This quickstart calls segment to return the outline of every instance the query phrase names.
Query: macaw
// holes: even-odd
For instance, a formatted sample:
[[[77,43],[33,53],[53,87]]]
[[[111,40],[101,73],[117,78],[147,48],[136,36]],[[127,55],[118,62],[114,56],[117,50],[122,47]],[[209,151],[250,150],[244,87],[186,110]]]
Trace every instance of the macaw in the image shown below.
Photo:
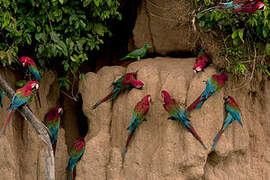
[[[37,81],[40,82],[41,78],[39,72],[35,63],[34,60],[29,57],[25,56],[23,56],[18,60],[22,63],[23,67],[28,69],[34,76]],[[37,97],[39,102],[40,108],[41,106],[41,102],[39,93],[37,90]]]
[[[44,123],[47,127],[49,131],[51,143],[52,143],[52,147],[55,155],[57,140],[58,130],[60,126],[60,117],[63,113],[63,109],[61,107],[57,106],[53,108],[45,115],[45,119]]]
[[[130,132],[129,133],[124,150],[122,154],[123,158],[124,157],[127,151],[128,145],[129,145],[137,127],[144,121],[146,121],[145,115],[146,116],[149,110],[149,106],[151,101],[151,97],[150,95],[146,95],[142,100],[137,103],[135,107],[131,118],[131,122],[129,127],[126,129]]]
[[[222,74],[218,75],[219,74],[215,74],[208,78],[208,79],[206,83],[206,87],[205,89],[199,97],[190,105],[188,107],[185,111],[185,114],[188,116],[191,111],[196,108],[198,109],[201,108],[205,101],[219,90],[225,83],[228,79],[228,77],[226,74]]]
[[[193,70],[195,73],[199,73],[199,72],[204,70],[204,68],[206,68],[212,61],[212,60],[201,48],[200,51],[196,59],[196,63],[193,68]]]
[[[243,125],[241,121],[241,118],[240,109],[238,105],[234,99],[233,97],[229,96],[224,98],[225,104],[225,108],[227,112],[227,116],[223,123],[222,127],[218,133],[217,134],[213,141],[214,141],[213,145],[211,149],[211,151],[213,151],[218,141],[223,133],[228,127],[228,126],[236,120],[237,120],[239,124],[243,127]]]
[[[0,106],[3,107],[2,100],[3,102],[4,95],[4,91],[0,90]]]
[[[74,180],[75,176],[75,173],[74,168],[83,155],[85,151],[85,141],[83,137],[79,137],[74,143],[71,149],[69,158],[68,165],[66,169],[68,172],[67,180]]]
[[[6,120],[5,121],[4,125],[1,131],[0,132],[0,136],[2,136],[4,134],[8,124],[13,114],[17,108],[23,105],[30,99],[34,89],[37,90],[38,90],[39,86],[39,83],[36,81],[29,81],[25,86],[21,88],[16,90],[16,92],[13,97],[12,100],[12,101],[8,109],[9,113],[9,114]]]
[[[148,49],[150,49],[152,46],[149,44],[145,44],[142,48],[138,49],[135,50],[129,53],[129,54],[119,60],[133,59],[135,59],[139,60],[144,57],[146,56]]]
[[[251,14],[258,10],[259,9],[263,9],[263,11],[265,10],[266,6],[267,5],[262,2],[261,2],[258,0],[233,0],[233,1],[222,3],[221,3],[216,6],[208,8],[202,11],[202,13],[206,12],[207,11],[216,9],[220,8],[224,8],[229,9],[227,8],[232,8],[234,9],[234,13],[245,12]]]
[[[41,79],[39,72],[35,63],[32,58],[25,56],[23,56],[18,60],[22,63],[23,67],[28,69],[34,76],[39,83]]]
[[[114,86],[114,88],[111,93],[101,100],[96,103],[92,108],[93,109],[97,108],[100,104],[108,100],[112,101],[117,98],[119,94],[123,91],[127,89],[129,89],[129,90],[133,88],[140,89],[142,89],[143,85],[144,85],[143,82],[140,81],[136,79],[136,76],[137,72],[131,72],[133,73],[128,73],[124,75],[120,78],[114,82],[113,82],[111,86]]]
[[[167,91],[163,90],[161,93],[161,97],[162,96],[164,100],[164,104],[163,105],[165,109],[169,114],[171,116],[167,119],[176,120],[178,120],[182,126],[196,138],[201,144],[204,148],[205,149],[207,149],[200,137],[195,130],[191,124],[189,119],[186,116],[181,108],[180,104],[174,99],[172,98],[171,97]]]

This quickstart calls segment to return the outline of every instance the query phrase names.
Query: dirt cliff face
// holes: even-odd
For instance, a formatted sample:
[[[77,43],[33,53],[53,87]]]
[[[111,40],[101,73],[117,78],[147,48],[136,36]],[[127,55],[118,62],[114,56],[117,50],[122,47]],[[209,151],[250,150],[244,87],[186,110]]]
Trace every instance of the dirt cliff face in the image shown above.
[[[26,121],[17,111],[11,120],[4,136],[0,137],[1,146],[0,147],[0,169],[1,179],[10,180],[16,179],[21,180],[39,179],[41,180],[45,179],[45,156],[46,148],[41,140],[37,135],[31,124]],[[42,108],[40,108],[36,100],[30,103],[30,107],[35,115],[43,122],[45,115],[49,110],[49,109],[59,104],[59,91],[57,77],[55,73],[50,71],[43,74],[39,90],[42,104]],[[65,131],[60,127],[58,135],[58,139],[56,155],[56,179],[60,180],[65,179],[65,168],[68,158],[67,149],[65,141]],[[22,78],[15,77],[14,73],[2,69],[1,73],[6,79],[9,85],[15,89],[15,82]],[[3,103],[4,107],[0,108],[1,120],[0,118],[1,129],[7,115],[7,109],[11,101],[5,97]]]
[[[184,1],[170,0],[172,1],[154,0],[149,1],[145,0],[142,0],[139,8],[138,9],[136,23],[133,31],[134,37],[135,47],[141,47],[145,44],[148,43],[152,44],[154,51],[163,54],[168,54],[169,52],[184,51],[189,51],[195,47],[195,43],[197,36],[193,30],[191,24],[192,24],[191,19],[191,3],[188,1]]]
[[[265,180],[270,178],[270,168],[269,123],[268,119],[270,103],[260,103],[258,98],[249,96],[247,90],[233,90],[228,84],[216,94],[208,99],[201,109],[192,111],[190,120],[209,150],[204,150],[191,134],[182,128],[179,122],[167,120],[168,116],[162,105],[161,90],[166,90],[185,106],[191,103],[205,89],[205,80],[216,71],[211,66],[201,73],[194,75],[192,69],[195,59],[184,59],[156,58],[143,60],[131,64],[126,68],[116,66],[112,67],[104,67],[96,73],[88,73],[85,79],[80,82],[79,89],[83,99],[83,110],[89,121],[89,133],[86,138],[87,144],[85,153],[77,167],[77,179],[83,180],[94,179],[179,179],[225,179],[261,179]],[[93,104],[105,96],[111,91],[110,84],[126,72],[130,72],[138,70],[138,78],[145,83],[143,90],[133,89],[120,95],[114,103],[106,102],[102,104],[95,110],[89,109]],[[146,121],[142,123],[136,131],[135,137],[130,145],[124,162],[121,157],[128,133],[126,129],[129,125],[134,106],[145,94],[151,94],[152,100]],[[241,110],[244,129],[235,121],[222,136],[214,152],[210,153],[213,139],[222,125],[225,116],[223,96],[230,95],[236,98]],[[265,95],[270,94],[267,82]]]

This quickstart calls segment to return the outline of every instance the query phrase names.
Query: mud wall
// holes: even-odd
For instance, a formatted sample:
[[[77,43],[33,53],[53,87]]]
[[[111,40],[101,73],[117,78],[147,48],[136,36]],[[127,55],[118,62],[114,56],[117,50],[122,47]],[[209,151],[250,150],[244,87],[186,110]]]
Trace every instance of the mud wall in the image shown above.
[[[220,179],[269,179],[270,166],[269,159],[269,113],[270,103],[266,101],[263,106],[256,97],[251,97],[246,89],[234,91],[230,82],[216,94],[208,100],[200,110],[195,110],[191,115],[191,121],[209,150],[204,150],[196,140],[175,121],[167,121],[168,115],[162,105],[161,90],[165,89],[185,106],[191,103],[205,89],[205,83],[202,82],[216,71],[211,65],[205,72],[195,75],[192,70],[195,59],[191,58],[187,59],[157,58],[154,59],[147,59],[130,64],[127,68],[117,66],[109,67],[104,67],[96,73],[88,73],[85,79],[80,82],[79,89],[83,99],[83,111],[89,120],[90,130],[86,138],[87,142],[86,151],[81,161],[78,165],[77,172],[78,179],[122,179]],[[143,90],[134,89],[121,95],[114,103],[106,102],[95,110],[89,109],[95,102],[110,92],[110,84],[124,73],[139,70],[137,78],[144,82],[145,86]],[[137,130],[134,139],[129,148],[124,162],[121,157],[128,133],[126,129],[129,125],[132,112],[135,105],[145,94],[151,94],[152,100],[146,122],[142,123]],[[222,124],[225,117],[223,96],[230,95],[236,98],[241,110],[244,129],[235,122],[229,127],[221,138],[214,152],[210,153],[212,141]],[[269,90],[265,90],[265,97],[270,97]],[[266,82],[265,89],[270,85]]]

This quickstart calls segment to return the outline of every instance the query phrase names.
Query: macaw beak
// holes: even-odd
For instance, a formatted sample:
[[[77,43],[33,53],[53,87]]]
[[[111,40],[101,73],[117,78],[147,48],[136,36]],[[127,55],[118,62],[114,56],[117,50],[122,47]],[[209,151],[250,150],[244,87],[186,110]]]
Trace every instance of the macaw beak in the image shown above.
[[[22,63],[23,67],[25,67],[25,62]]]
[[[58,114],[62,115],[63,113],[63,109],[61,108],[58,109]]]
[[[265,5],[263,8],[263,11],[265,11],[266,7]]]
[[[229,98],[227,97],[229,96],[226,96],[222,99],[224,99],[224,103],[227,103]]]
[[[39,84],[36,84],[35,87],[37,91],[39,88]]]

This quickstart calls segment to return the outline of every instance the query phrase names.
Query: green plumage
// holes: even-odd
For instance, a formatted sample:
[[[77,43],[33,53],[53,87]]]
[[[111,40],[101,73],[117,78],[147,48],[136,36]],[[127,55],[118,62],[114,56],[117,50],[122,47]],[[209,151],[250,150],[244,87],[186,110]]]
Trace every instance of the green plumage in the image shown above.
[[[145,57],[149,48],[151,48],[151,45],[149,44],[145,44],[142,48],[138,49],[135,50],[129,53],[129,54],[119,60],[133,59],[135,59],[139,60],[144,57]]]

